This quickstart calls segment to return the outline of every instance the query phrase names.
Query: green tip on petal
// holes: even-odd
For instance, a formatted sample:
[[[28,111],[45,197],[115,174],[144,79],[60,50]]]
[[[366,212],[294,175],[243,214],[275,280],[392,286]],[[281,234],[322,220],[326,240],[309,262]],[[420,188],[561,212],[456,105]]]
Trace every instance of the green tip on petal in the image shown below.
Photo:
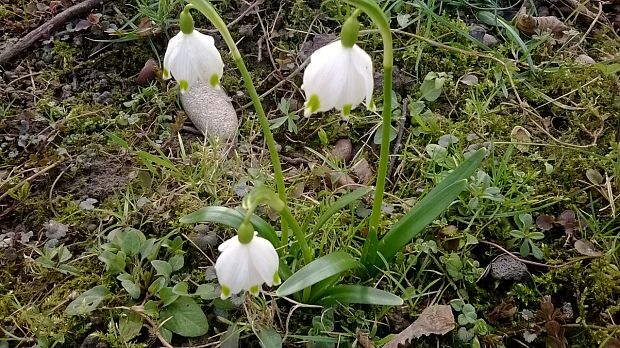
[[[376,103],[375,105],[374,100],[371,99],[369,104],[367,108],[371,111],[376,111]]]
[[[184,80],[180,80],[179,82],[180,90],[183,92],[187,91],[189,87],[188,81]]]
[[[278,273],[277,270],[273,277],[273,285],[279,285],[281,282],[281,278],[280,278]]]
[[[217,87],[219,84],[219,80],[220,80],[218,75],[217,74],[213,74],[210,79],[210,83],[213,88]]]
[[[225,300],[231,296],[231,291],[228,287],[224,286],[222,286],[221,289],[221,299]]]
[[[342,113],[345,117],[350,115],[352,109],[352,105],[351,104],[347,104],[343,106]]]
[[[166,79],[170,78],[170,74],[168,69],[164,67],[162,75],[164,79]]]
[[[257,285],[253,285],[255,286],[250,287],[249,291],[252,295],[257,296],[259,292],[259,286]]]
[[[319,109],[320,105],[320,101],[318,95],[314,94],[310,96],[310,97],[305,104],[305,115],[308,116],[314,113]]]

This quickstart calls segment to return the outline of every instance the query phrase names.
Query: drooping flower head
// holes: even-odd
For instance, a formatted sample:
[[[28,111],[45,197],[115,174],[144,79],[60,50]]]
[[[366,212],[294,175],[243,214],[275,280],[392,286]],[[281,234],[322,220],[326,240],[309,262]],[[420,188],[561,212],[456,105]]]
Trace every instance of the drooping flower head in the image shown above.
[[[223,74],[223,62],[220,54],[215,46],[213,37],[206,35],[194,30],[192,17],[187,6],[180,15],[180,23],[181,31],[169,41],[167,49],[164,58],[164,63],[163,78],[166,79],[173,77],[179,82],[181,92],[185,92],[189,88],[198,81],[206,82],[215,88],[219,86],[220,79]]]
[[[239,235],[225,241],[217,248],[221,253],[216,262],[215,268],[217,277],[221,287],[221,296],[223,299],[227,298],[232,294],[236,294],[244,290],[249,291],[252,295],[257,295],[263,282],[269,286],[280,284],[280,279],[278,274],[279,258],[277,252],[271,243],[267,240],[257,236],[250,232],[251,239],[248,241],[242,228],[249,228],[253,229],[250,224],[242,224],[239,229]]]
[[[340,109],[345,116],[363,101],[368,107],[371,103],[372,93],[374,87],[372,59],[365,51],[355,44],[359,27],[356,17],[351,17],[344,23],[342,31],[342,39],[320,48],[311,55],[309,64],[304,73],[302,88],[306,94],[305,112],[306,116],[319,112],[327,111],[333,108]]]

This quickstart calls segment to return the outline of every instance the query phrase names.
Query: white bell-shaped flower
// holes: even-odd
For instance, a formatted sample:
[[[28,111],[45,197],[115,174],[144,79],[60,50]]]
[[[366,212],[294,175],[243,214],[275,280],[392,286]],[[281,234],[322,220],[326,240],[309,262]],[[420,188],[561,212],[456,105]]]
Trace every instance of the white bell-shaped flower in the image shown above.
[[[313,113],[327,111],[333,108],[340,109],[345,117],[353,109],[365,100],[365,105],[370,106],[374,84],[372,59],[365,51],[355,44],[347,48],[340,40],[320,48],[311,55],[309,64],[304,73],[302,88],[306,94],[305,115],[309,116]]]
[[[218,248],[221,253],[216,262],[215,268],[217,277],[221,287],[221,297],[224,299],[243,290],[248,291],[254,295],[257,295],[262,284],[265,283],[269,286],[280,284],[280,279],[278,273],[279,257],[273,245],[267,240],[261,237],[255,236],[247,243],[240,242],[239,237],[235,236],[223,242]]]
[[[186,91],[188,88],[198,81],[207,82],[213,87],[217,87],[223,72],[223,62],[220,54],[215,46],[213,37],[198,32],[195,29],[191,34],[187,34],[180,32],[170,40],[165,54],[163,75],[164,79],[168,79],[173,76],[179,83],[180,88],[182,92]]]
[[[163,78],[166,79],[173,77],[179,82],[180,89],[183,93],[191,86],[198,81],[209,83],[214,88],[219,86],[220,79],[223,74],[223,62],[220,54],[215,46],[213,37],[206,35],[194,30],[193,20],[187,7],[180,15],[180,25],[181,31],[169,41],[167,49],[164,58]]]

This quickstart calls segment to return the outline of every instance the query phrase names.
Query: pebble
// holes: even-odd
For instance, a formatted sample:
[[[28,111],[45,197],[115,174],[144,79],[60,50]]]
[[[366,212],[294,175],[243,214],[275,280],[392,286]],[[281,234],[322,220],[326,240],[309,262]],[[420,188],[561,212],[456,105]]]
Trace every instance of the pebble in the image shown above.
[[[477,25],[472,25],[469,30],[469,34],[476,39],[480,41],[482,41],[485,34],[486,34],[486,30],[484,27]]]
[[[221,88],[214,89],[210,85],[199,82],[191,87],[187,92],[181,94],[181,102],[188,116],[198,130],[202,132],[205,136],[212,138],[218,138],[222,140],[234,140],[239,126],[236,112],[226,92]]]
[[[576,62],[585,65],[592,65],[596,63],[596,61],[592,58],[589,56],[585,54],[581,54],[577,56],[575,60]]]
[[[494,279],[518,281],[527,275],[527,266],[522,262],[508,255],[504,254],[496,258],[491,264],[491,275]]]
[[[486,46],[492,47],[498,44],[500,42],[492,35],[488,34],[484,34],[483,38],[482,39],[483,44],[488,45]]]

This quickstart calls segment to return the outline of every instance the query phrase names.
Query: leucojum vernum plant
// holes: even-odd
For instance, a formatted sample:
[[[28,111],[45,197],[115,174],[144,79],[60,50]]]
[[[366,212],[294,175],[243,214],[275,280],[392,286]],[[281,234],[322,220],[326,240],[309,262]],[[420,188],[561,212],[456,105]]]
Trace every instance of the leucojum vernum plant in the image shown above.
[[[304,74],[302,88],[305,94],[305,115],[309,115],[336,109],[346,116],[361,104],[373,111],[373,63],[370,55],[357,45],[360,24],[357,18],[365,14],[370,18],[380,33],[383,43],[383,92],[382,125],[380,152],[375,186],[359,188],[339,198],[310,226],[302,228],[288,207],[282,167],[268,120],[243,59],[225,23],[208,0],[189,0],[180,16],[180,32],[170,40],[165,54],[163,76],[177,80],[182,94],[199,82],[203,82],[216,89],[223,74],[223,62],[213,38],[196,31],[190,11],[196,10],[205,15],[221,34],[241,75],[256,112],[272,162],[277,193],[266,186],[259,186],[244,197],[241,207],[236,209],[220,206],[207,206],[182,218],[181,223],[192,224],[208,222],[225,224],[237,230],[237,234],[220,245],[215,270],[223,298],[246,291],[257,296],[264,286],[278,286],[274,296],[291,296],[295,301],[318,305],[347,304],[400,305],[404,302],[396,295],[379,289],[358,284],[343,284],[344,275],[354,272],[356,279],[369,279],[388,267],[396,254],[415,238],[450,205],[466,187],[466,181],[477,169],[484,155],[484,149],[466,154],[466,159],[449,174],[392,227],[382,223],[381,216],[390,145],[393,50],[389,23],[382,9],[372,0],[345,0],[356,9],[342,26],[340,39],[314,52]],[[373,206],[368,222],[368,233],[361,251],[357,256],[344,251],[336,251],[327,255],[319,255],[307,241],[340,209],[373,191]],[[149,308],[163,322],[176,320],[161,314],[175,312],[167,309],[178,301],[194,306],[186,285],[169,287],[170,273],[177,269],[167,261],[155,260],[144,255],[140,257],[141,249],[158,242],[140,237],[132,251],[136,269],[142,260],[151,260],[156,273],[143,272],[142,278],[156,279],[158,284],[145,287],[161,300]],[[134,298],[139,297],[140,286],[135,285],[142,273],[134,270],[130,276],[125,270],[125,258],[130,251],[107,248],[105,261],[109,267],[114,267],[125,288],[129,288]],[[270,224],[255,214],[256,209],[264,203],[281,216],[280,233]],[[164,324],[161,329],[189,336],[189,332],[179,333],[177,326]],[[210,291],[202,287],[193,296],[209,297]],[[193,333],[204,333],[206,324]],[[164,245],[171,244],[166,238]]]

